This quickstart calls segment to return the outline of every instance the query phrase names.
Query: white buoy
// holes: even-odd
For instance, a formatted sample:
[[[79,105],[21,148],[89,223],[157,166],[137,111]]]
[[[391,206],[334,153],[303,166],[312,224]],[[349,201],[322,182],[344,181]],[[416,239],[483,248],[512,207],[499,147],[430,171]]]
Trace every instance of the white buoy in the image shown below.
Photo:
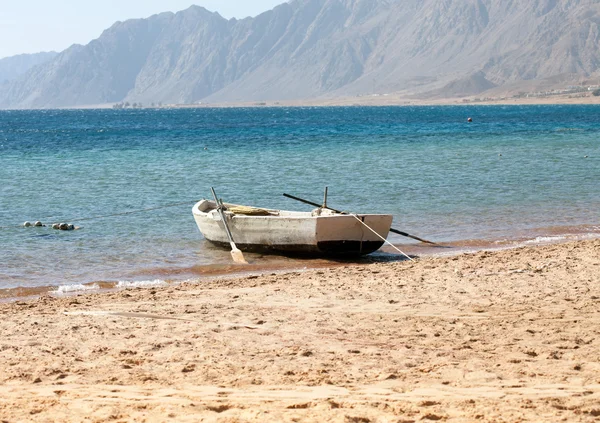
[[[34,226],[38,227],[42,227],[43,225],[41,221],[36,221],[34,224]]]
[[[59,230],[60,228],[60,224],[56,223],[55,223],[52,225],[52,229]]]
[[[28,221],[24,222],[23,226],[26,227],[31,227],[32,225],[32,223]]]

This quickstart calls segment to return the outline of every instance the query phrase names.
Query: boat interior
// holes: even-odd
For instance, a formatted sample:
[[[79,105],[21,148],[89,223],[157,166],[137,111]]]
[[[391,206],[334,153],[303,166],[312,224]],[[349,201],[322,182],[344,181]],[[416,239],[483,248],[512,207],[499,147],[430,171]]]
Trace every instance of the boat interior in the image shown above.
[[[292,211],[281,210],[262,208],[240,205],[229,203],[223,203],[225,212],[235,214],[233,215],[256,216],[270,216],[289,217],[328,216],[338,215],[340,214],[326,208],[317,208],[310,212]],[[209,214],[212,212],[216,212],[217,206],[215,202],[210,200],[202,200],[197,206],[198,211],[204,213]]]

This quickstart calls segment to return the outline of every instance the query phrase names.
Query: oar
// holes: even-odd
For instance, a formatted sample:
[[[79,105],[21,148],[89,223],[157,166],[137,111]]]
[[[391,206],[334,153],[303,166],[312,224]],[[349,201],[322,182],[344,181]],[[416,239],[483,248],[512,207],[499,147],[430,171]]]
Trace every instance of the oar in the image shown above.
[[[440,245],[435,243],[398,230],[390,227],[390,232],[391,232],[410,238],[417,240],[424,243],[435,245]],[[283,196],[301,202],[317,207],[322,207],[322,205],[306,200],[284,193]],[[334,212],[342,214],[348,214],[350,213],[338,210],[329,207],[324,207]]]
[[[226,217],[223,211],[223,205],[221,200],[220,202],[213,188],[211,186],[211,191],[213,196],[219,213],[232,249],[231,254],[234,262],[244,264],[248,264],[243,255],[242,251],[237,248],[233,240],[233,238],[227,222]]]

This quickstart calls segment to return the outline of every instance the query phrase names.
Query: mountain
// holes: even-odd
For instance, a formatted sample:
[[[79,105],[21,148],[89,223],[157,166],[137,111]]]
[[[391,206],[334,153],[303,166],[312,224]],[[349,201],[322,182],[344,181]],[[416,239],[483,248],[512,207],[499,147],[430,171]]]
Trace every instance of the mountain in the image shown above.
[[[35,66],[49,61],[55,57],[58,53],[54,52],[41,52],[43,53],[29,54],[24,54],[0,59],[0,84],[16,78],[21,75],[22,75]]]
[[[495,91],[521,83],[556,79],[576,81],[600,75],[600,4],[595,0],[292,0],[253,18],[227,20],[198,6],[176,13],[166,13],[143,19],[118,22],[86,46],[74,45],[46,63],[31,69],[24,75],[0,87],[0,108],[42,108],[89,105],[124,101],[150,103],[230,102],[328,98],[385,93],[424,98],[437,98],[473,95],[489,90]]]

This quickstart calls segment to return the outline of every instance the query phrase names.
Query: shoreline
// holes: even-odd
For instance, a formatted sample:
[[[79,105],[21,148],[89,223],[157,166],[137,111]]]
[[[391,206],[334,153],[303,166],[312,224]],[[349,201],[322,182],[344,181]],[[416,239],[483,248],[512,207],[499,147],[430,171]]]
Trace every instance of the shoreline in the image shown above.
[[[319,421],[326,422],[425,421],[595,421],[600,414],[600,365],[598,361],[600,286],[600,239],[472,253],[443,257],[425,257],[416,262],[377,263],[238,277],[220,277],[172,286],[56,297],[47,295],[35,300],[0,304],[0,413],[6,421],[89,420],[159,421],[164,419],[226,421]]]
[[[278,101],[252,102],[226,103],[214,103],[187,105],[170,105],[169,108],[232,108],[261,107],[416,107],[439,106],[503,106],[512,105],[516,106],[529,105],[600,105],[600,96],[593,96],[589,94],[583,97],[568,97],[568,95],[560,95],[549,97],[535,97],[479,100],[462,98],[451,98],[427,100],[407,98],[399,96],[369,95],[358,97],[327,99],[298,100]]]
[[[222,249],[222,255],[228,261],[223,263],[201,264],[190,267],[149,269],[141,270],[137,276],[131,274],[121,280],[95,280],[77,283],[73,282],[61,285],[19,286],[0,288],[0,303],[6,303],[22,300],[33,300],[45,295],[66,296],[76,296],[81,294],[115,292],[131,288],[153,289],[157,287],[175,286],[185,283],[199,283],[221,277],[240,277],[261,275],[265,273],[285,273],[323,269],[333,269],[345,266],[358,266],[379,263],[390,263],[406,261],[406,257],[398,253],[395,247],[415,259],[452,257],[486,251],[490,252],[516,249],[529,246],[558,245],[576,241],[592,240],[600,238],[600,225],[587,225],[552,228],[540,228],[512,238],[500,239],[480,239],[453,241],[436,247],[421,243],[403,243],[393,242],[394,248],[386,244],[375,253],[357,258],[339,260],[324,258],[291,257],[245,253],[251,264],[243,266],[230,262],[228,250]],[[396,236],[395,241],[403,238]]]
[[[278,100],[238,102],[187,104],[171,104],[153,107],[149,106],[138,108],[127,108],[121,110],[145,110],[221,108],[258,108],[281,107],[301,108],[306,107],[410,107],[433,106],[485,106],[560,105],[600,105],[600,96],[594,96],[588,93],[586,95],[577,97],[566,95],[556,95],[545,97],[536,97],[484,99],[480,99],[465,97],[426,100],[392,95],[367,95],[355,97],[329,98],[297,100]],[[46,110],[100,110],[113,109],[114,103],[64,107]],[[5,111],[26,110],[44,110],[42,109],[0,109]]]

